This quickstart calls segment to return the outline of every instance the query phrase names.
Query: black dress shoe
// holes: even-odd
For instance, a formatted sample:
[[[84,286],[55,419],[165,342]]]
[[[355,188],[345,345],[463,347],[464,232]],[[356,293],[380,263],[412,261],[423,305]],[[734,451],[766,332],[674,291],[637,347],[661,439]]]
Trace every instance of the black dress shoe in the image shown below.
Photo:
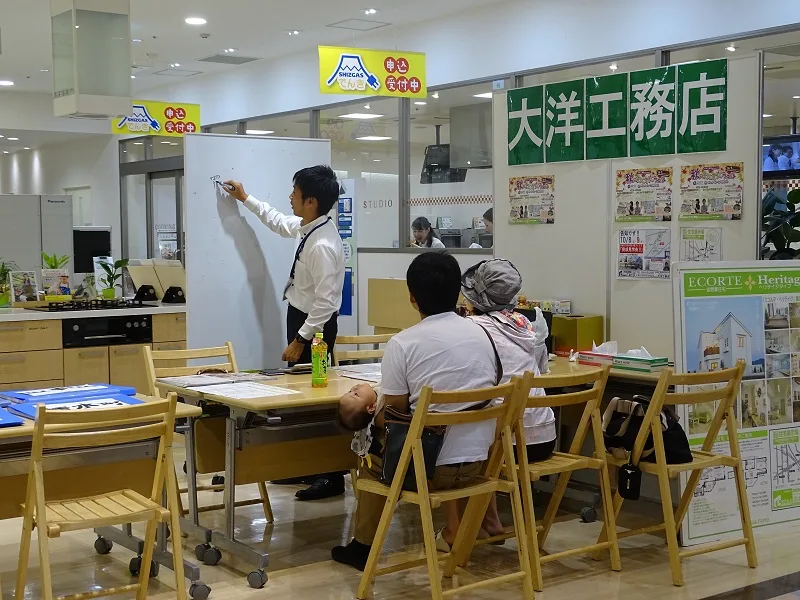
[[[363,544],[354,539],[346,546],[338,546],[332,549],[331,554],[333,561],[350,566],[360,571],[364,571],[371,548],[371,546]]]
[[[318,500],[332,497],[344,494],[345,490],[343,476],[333,478],[317,478],[310,487],[304,490],[300,490],[296,492],[296,499],[303,501]]]
[[[314,477],[304,476],[306,477],[300,477],[288,478],[270,481],[271,484],[278,485],[309,485],[315,481]]]

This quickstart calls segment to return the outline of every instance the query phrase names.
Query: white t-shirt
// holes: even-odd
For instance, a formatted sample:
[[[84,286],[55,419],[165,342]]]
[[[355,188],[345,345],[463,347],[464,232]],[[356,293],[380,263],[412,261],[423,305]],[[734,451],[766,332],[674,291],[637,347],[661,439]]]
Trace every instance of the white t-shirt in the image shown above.
[[[409,395],[410,408],[413,412],[423,387],[430,386],[436,391],[455,391],[490,387],[496,384],[496,358],[487,334],[475,323],[450,312],[425,318],[422,322],[397,334],[387,343],[382,363],[381,387],[384,395],[396,396]],[[462,424],[449,427],[436,465],[444,465],[486,460],[495,432],[495,420],[474,424]],[[432,405],[431,412],[453,412],[468,409],[468,404]]]

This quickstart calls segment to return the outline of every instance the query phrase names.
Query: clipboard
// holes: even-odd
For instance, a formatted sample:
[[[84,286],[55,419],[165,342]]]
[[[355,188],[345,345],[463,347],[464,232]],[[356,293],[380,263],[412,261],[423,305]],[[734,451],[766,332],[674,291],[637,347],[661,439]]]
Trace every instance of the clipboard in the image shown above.
[[[178,260],[173,260],[153,259],[153,268],[161,286],[161,294],[158,298],[163,299],[164,291],[172,287],[178,288],[186,294],[186,279],[185,270],[182,263]]]

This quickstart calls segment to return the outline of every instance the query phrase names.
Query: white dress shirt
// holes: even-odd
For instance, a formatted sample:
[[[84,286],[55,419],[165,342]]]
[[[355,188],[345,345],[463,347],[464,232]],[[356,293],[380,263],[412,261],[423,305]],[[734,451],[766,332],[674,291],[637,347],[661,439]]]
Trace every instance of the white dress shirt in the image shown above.
[[[324,325],[341,306],[345,267],[345,262],[342,242],[334,221],[325,215],[303,226],[301,217],[284,215],[266,202],[262,202],[249,195],[244,204],[252,212],[272,231],[286,238],[296,238],[296,249],[305,237],[320,224],[305,244],[296,264],[293,283],[286,292],[286,298],[291,305],[309,316],[298,332],[304,339],[311,340],[315,333],[322,332]]]

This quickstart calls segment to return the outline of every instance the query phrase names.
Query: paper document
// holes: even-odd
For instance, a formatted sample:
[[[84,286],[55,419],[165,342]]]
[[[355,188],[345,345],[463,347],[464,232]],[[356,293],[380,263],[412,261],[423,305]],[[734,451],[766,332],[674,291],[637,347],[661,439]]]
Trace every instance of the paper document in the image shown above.
[[[381,369],[381,363],[370,363],[368,364],[363,364],[345,365],[336,367],[339,371],[353,373],[380,373]]]
[[[375,374],[369,373],[362,374],[346,372],[341,372],[340,375],[345,378],[361,381],[365,381],[375,383],[377,384],[381,382],[381,377],[380,373]]]
[[[198,375],[193,375],[178,377],[169,377],[159,378],[157,381],[161,383],[183,388],[190,388],[190,386],[203,386],[228,383],[230,379],[215,375],[202,374]]]
[[[189,387],[188,389],[227,398],[236,399],[246,399],[288,395],[295,394],[300,394],[300,392],[286,388],[271,386],[250,382],[240,382],[238,383],[229,383],[217,384],[210,386],[203,386]]]

